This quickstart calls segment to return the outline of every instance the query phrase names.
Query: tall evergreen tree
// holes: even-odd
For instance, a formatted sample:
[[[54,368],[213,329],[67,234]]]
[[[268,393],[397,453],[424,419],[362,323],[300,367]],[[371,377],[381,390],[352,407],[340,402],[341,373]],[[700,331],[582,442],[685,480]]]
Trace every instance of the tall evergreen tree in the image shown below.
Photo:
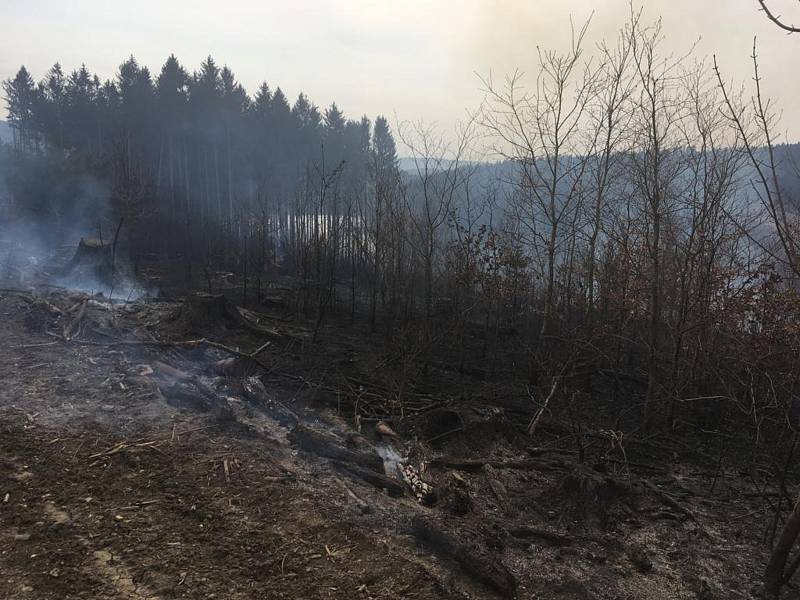
[[[34,140],[33,118],[36,101],[36,90],[33,79],[25,67],[21,66],[15,77],[2,82],[8,114],[8,119],[15,131],[15,144],[18,149],[24,150],[29,148]]]
[[[66,100],[65,93],[66,82],[61,65],[57,62],[48,72],[45,78],[39,85],[40,92],[38,98],[40,102],[39,114],[42,127],[51,133],[51,139],[60,148],[64,149],[64,133],[63,114]]]

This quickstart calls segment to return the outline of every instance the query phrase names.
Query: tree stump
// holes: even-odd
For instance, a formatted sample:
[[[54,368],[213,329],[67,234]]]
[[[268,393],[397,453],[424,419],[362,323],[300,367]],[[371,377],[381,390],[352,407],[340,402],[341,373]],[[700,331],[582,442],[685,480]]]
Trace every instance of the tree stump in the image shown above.
[[[81,238],[74,255],[63,271],[62,276],[79,281],[84,280],[98,283],[102,285],[112,286],[114,281],[114,272],[112,255],[113,249],[113,242],[92,238]]]
[[[203,331],[216,330],[221,328],[228,329],[235,329],[239,323],[241,317],[236,309],[229,300],[222,295],[215,295],[199,293],[186,298],[179,312],[178,319],[189,328],[202,332]]]
[[[194,333],[202,335],[213,332],[239,330],[246,329],[260,334],[271,340],[282,341],[282,336],[273,331],[260,326],[244,317],[236,305],[224,296],[205,293],[196,293],[186,298],[181,307],[176,317],[177,322],[186,333]]]

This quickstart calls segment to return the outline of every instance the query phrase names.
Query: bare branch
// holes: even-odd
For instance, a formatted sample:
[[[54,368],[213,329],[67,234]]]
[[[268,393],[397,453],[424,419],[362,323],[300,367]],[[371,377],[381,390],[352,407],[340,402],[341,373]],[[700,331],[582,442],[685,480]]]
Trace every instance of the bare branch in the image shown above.
[[[758,0],[762,10],[772,22],[782,29],[790,33],[796,33],[800,32],[800,27],[795,27],[797,26],[787,24],[781,20],[781,15],[778,15],[772,12],[768,7],[765,0]]]

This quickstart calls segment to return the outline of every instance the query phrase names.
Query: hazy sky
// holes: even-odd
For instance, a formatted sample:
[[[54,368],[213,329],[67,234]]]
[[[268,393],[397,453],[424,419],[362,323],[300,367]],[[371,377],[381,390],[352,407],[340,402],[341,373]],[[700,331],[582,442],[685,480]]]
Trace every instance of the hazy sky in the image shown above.
[[[626,0],[161,0],[0,0],[0,79],[8,78],[24,63],[38,80],[56,60],[68,71],[84,63],[103,78],[113,77],[119,63],[131,53],[156,74],[165,58],[173,52],[190,71],[209,53],[221,64],[228,64],[251,93],[262,80],[282,87],[292,101],[302,89],[321,107],[335,100],[348,116],[385,114],[391,118],[436,120],[445,128],[481,101],[481,86],[476,73],[502,75],[516,68],[532,71],[537,46],[560,48],[569,41],[569,16],[580,22],[594,12],[590,35],[591,41],[614,36],[630,11]],[[800,34],[791,37],[775,28],[757,9],[757,0],[643,0],[647,20],[663,17],[668,49],[681,53],[700,37],[698,52],[702,55],[716,54],[728,76],[742,81],[750,77],[749,57],[754,34],[758,36],[765,85],[784,111],[783,127],[794,140],[800,137],[800,111],[794,109],[800,90]],[[769,0],[776,10],[800,24],[800,7],[796,0]]]

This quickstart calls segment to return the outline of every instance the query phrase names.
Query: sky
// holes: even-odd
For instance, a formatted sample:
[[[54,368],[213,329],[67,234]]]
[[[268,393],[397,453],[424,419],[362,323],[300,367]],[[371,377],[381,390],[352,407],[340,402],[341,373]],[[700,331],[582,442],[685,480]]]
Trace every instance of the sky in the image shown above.
[[[323,108],[335,100],[348,117],[386,115],[391,120],[422,120],[448,130],[479,104],[483,96],[480,77],[491,73],[497,79],[515,70],[533,72],[537,47],[563,49],[570,41],[570,18],[579,23],[592,16],[587,42],[590,50],[601,39],[613,39],[631,11],[628,0],[136,0],[0,0],[0,79],[11,77],[23,63],[38,81],[56,60],[68,71],[85,64],[103,79],[113,77],[119,64],[131,54],[156,73],[171,52],[191,71],[210,53],[218,63],[229,65],[251,94],[262,81],[282,88],[292,100],[301,90]],[[800,34],[790,36],[774,27],[758,9],[757,0],[641,0],[647,21],[662,17],[666,52],[684,53],[696,43],[699,56],[716,54],[727,79],[750,82],[752,38],[757,35],[764,89],[783,111],[781,130],[791,140],[800,139],[800,111],[792,110],[800,92]],[[795,0],[770,0],[770,6],[788,20],[800,24],[800,4]]]

